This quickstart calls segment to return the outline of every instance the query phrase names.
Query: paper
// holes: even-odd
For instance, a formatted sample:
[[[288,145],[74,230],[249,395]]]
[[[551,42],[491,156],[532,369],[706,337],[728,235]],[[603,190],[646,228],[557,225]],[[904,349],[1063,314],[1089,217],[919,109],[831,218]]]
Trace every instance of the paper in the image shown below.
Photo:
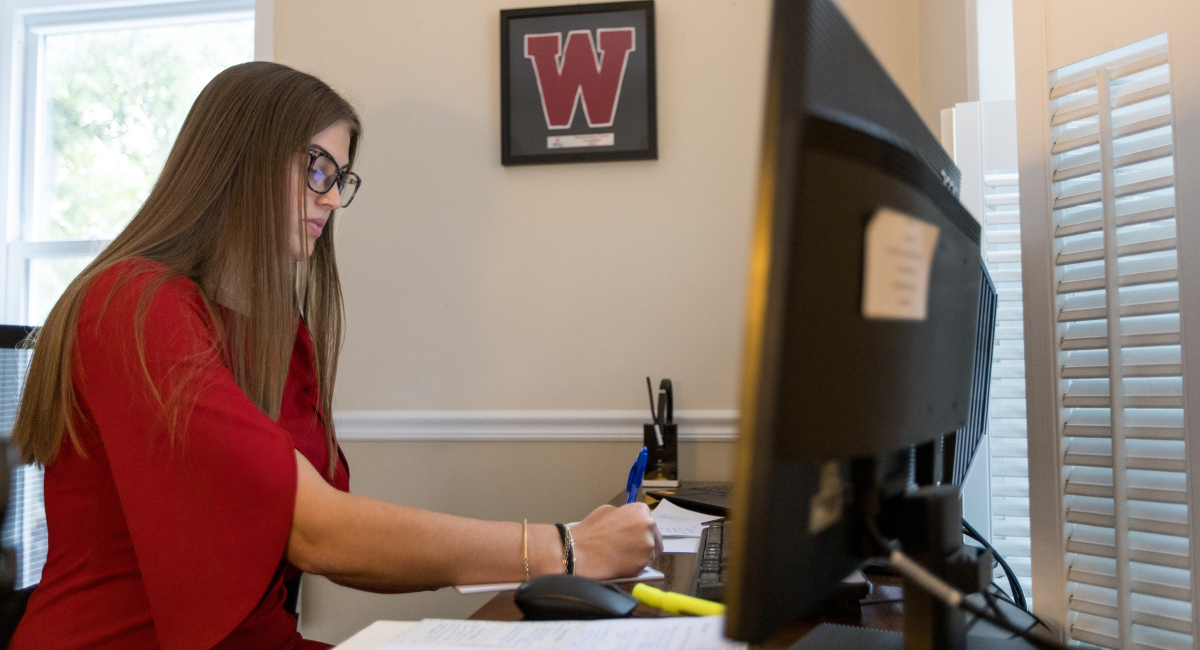
[[[699,537],[703,528],[703,523],[719,519],[710,514],[700,513],[682,508],[665,499],[660,501],[651,514],[664,538],[671,537]]]
[[[383,644],[395,638],[419,623],[415,621],[376,621],[353,636],[335,647],[334,650],[376,650]]]
[[[663,553],[697,553],[699,549],[700,537],[671,537],[663,539]]]
[[[615,146],[615,133],[601,133],[599,134],[590,134],[555,136],[551,136],[547,137],[547,149],[554,149],[588,147]]]
[[[906,214],[887,208],[881,208],[871,218],[866,227],[864,251],[864,278],[862,312],[864,318],[924,321],[927,317],[927,305],[931,267],[940,229],[936,226]]]
[[[521,583],[517,582],[510,583],[498,583],[455,586],[455,590],[462,594],[494,592],[517,589]],[[605,581],[611,583],[644,582],[654,580],[659,580],[665,578],[664,573],[646,566],[637,576]]]
[[[501,622],[428,619],[380,646],[378,650],[488,650],[744,650],[748,645],[724,638],[724,617],[677,617],[673,618],[618,619],[595,621],[526,622]]]
[[[826,461],[821,467],[818,493],[811,498],[809,512],[809,535],[817,535],[841,519],[843,507],[843,488],[838,461]]]

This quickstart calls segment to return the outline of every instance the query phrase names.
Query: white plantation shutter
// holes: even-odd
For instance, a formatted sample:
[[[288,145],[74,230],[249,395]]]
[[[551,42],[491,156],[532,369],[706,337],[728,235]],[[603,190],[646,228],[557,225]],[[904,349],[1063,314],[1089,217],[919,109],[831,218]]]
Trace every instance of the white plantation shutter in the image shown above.
[[[1071,638],[1110,648],[1192,648],[1193,638],[1180,310],[1170,72],[1166,34],[1050,72],[1048,122],[1055,342],[1063,532],[1067,598],[1066,628]]]
[[[1012,101],[959,103],[948,116],[954,127],[953,153],[962,173],[962,202],[982,224],[982,255],[997,289],[998,301],[988,419],[987,453],[980,453],[975,460],[988,459],[984,470],[990,473],[987,508],[973,508],[971,486],[964,484],[964,513],[977,529],[984,533],[1013,569],[1027,597],[1031,596],[1029,493],[1026,430],[1024,340],[1019,197],[1017,166],[1015,105]],[[996,569],[996,583],[1007,589],[1008,582],[1002,570]]]
[[[1018,177],[1015,169],[984,170],[983,230],[984,257],[998,292],[998,317],[993,359],[989,431],[992,497],[992,543],[1013,569],[1027,596],[1031,596],[1031,578],[1025,386]],[[1006,584],[1002,572],[997,572],[998,584]]]

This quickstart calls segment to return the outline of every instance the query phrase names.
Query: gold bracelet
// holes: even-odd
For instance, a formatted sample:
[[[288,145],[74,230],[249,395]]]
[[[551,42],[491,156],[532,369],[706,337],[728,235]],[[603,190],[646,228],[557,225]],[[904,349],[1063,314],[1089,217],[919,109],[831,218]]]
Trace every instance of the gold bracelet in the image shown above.
[[[523,519],[523,549],[524,561],[525,577],[527,581],[531,579],[531,575],[528,552],[528,523],[527,519]]]

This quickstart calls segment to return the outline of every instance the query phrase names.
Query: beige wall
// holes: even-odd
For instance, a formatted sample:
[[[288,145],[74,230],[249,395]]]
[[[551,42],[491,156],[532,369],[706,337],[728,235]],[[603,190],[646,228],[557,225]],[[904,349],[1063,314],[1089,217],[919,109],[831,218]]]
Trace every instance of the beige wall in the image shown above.
[[[922,118],[935,135],[940,134],[940,113],[942,109],[954,107],[958,103],[979,99],[968,95],[967,19],[966,4],[977,0],[920,0],[918,11],[918,25],[920,94],[919,101],[915,102]]]
[[[293,0],[276,4],[276,60],[316,73],[358,100],[367,131],[359,167],[364,189],[337,229],[349,324],[337,399],[341,409],[630,409],[644,406],[644,376],[677,378],[681,409],[729,408],[735,400],[752,186],[758,142],[767,17],[765,2],[712,2],[696,12],[694,0],[657,3],[659,161],[506,167],[500,166],[498,12],[512,1],[342,0],[336,13],[356,20],[329,20],[327,2]]]
[[[977,99],[969,96],[968,85],[968,29],[975,29],[974,25],[968,26],[968,6],[978,0],[834,0],[935,135],[940,132],[940,111],[958,103]]]
[[[644,409],[644,376],[674,378],[680,409],[736,409],[745,277],[769,17],[769,0],[656,0],[659,154],[658,161],[513,167],[499,165],[499,9],[562,1],[341,0],[335,13],[318,0],[275,0],[275,60],[318,74],[354,100],[362,112],[366,135],[358,168],[365,187],[336,230],[349,325],[336,398],[340,410]],[[575,520],[619,490],[637,443],[346,442],[355,492],[396,502],[470,516],[545,521]],[[372,620],[467,615],[485,599],[451,591],[382,597],[343,589],[320,579],[309,579],[304,592],[302,630],[311,637],[336,643]],[[917,0],[841,0],[840,4],[913,103],[935,90],[922,82]],[[684,478],[728,479],[733,443],[683,443],[680,462]]]

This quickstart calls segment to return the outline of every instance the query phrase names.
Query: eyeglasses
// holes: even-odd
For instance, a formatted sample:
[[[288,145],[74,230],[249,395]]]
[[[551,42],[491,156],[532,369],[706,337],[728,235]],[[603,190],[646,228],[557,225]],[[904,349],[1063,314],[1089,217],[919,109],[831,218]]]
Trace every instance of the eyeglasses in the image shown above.
[[[336,161],[326,152],[315,148],[309,150],[308,185],[310,189],[319,194],[326,194],[336,185],[339,191],[341,208],[347,207],[353,199],[361,185],[361,178],[354,172],[339,169]]]

